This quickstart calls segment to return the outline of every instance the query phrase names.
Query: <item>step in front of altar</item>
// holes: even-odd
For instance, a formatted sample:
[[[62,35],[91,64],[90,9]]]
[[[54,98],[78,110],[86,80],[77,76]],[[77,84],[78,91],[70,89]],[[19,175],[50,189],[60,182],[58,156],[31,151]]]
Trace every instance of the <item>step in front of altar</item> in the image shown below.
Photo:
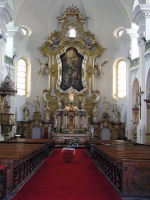
[[[73,133],[69,132],[71,133],[52,133],[52,135],[51,135],[53,139],[55,139],[56,144],[57,142],[59,143],[63,142],[62,143],[66,141],[64,140],[68,140],[78,137],[82,143],[82,141],[84,142],[85,140],[89,140],[91,136],[92,135],[88,132],[89,133]]]

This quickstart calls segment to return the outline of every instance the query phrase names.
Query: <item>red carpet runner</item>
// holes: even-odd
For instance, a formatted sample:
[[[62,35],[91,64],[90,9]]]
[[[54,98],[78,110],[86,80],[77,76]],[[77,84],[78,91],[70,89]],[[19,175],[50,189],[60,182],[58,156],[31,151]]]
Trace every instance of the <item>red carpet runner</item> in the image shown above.
[[[97,168],[95,164],[93,163],[93,159],[88,156],[85,150],[81,149],[76,149],[76,153],[73,161],[69,163],[63,161],[61,149],[56,149],[51,156],[45,159],[45,162],[35,174],[31,178],[24,186],[11,200],[113,200],[111,199],[117,200],[121,200],[118,194],[100,172]]]

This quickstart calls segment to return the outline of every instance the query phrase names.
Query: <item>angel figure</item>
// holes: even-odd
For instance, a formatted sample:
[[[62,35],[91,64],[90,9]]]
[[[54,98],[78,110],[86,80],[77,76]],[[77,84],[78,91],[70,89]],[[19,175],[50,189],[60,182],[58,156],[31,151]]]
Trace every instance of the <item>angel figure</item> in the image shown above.
[[[48,61],[46,62],[44,62],[40,59],[36,58],[40,63],[41,64],[41,68],[38,72],[38,75],[41,76],[45,73],[45,71],[48,67]]]
[[[95,66],[97,70],[100,77],[101,78],[103,78],[103,73],[104,75],[103,68],[102,67],[109,61],[105,61],[101,63],[99,63]]]

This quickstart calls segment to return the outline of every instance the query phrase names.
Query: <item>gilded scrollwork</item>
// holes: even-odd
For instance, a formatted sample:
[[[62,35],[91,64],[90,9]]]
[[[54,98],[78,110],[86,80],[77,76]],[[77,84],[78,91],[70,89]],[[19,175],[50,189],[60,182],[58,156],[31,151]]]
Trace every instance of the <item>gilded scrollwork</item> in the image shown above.
[[[99,101],[101,97],[101,92],[99,90],[95,90],[97,91],[94,91],[94,93],[96,96],[96,97],[93,101],[94,104],[97,104]]]

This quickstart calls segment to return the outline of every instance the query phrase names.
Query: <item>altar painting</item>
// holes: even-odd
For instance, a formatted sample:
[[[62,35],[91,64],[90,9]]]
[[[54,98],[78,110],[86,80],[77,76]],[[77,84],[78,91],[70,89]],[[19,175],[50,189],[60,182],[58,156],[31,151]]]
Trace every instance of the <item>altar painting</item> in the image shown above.
[[[77,52],[76,48],[71,47],[69,48],[68,48],[66,52],[60,56],[60,57],[62,64],[62,82],[60,86],[60,88],[64,91],[65,91],[71,87],[71,86],[78,91],[79,91],[83,90],[82,77],[82,68],[83,56]]]

